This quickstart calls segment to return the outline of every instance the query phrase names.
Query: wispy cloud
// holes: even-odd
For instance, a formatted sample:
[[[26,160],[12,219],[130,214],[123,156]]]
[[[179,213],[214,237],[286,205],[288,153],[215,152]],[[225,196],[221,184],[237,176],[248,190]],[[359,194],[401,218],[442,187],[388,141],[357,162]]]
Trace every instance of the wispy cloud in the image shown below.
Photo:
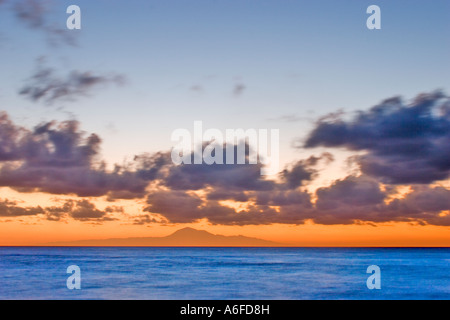
[[[298,116],[297,114],[288,114],[277,117],[267,119],[270,121],[279,121],[293,123],[297,122],[306,121],[312,122],[314,120],[311,118]]]
[[[76,43],[75,33],[58,26],[50,21],[49,13],[50,1],[28,0],[16,0],[11,2],[11,8],[18,20],[22,22],[31,29],[43,32],[46,36],[49,43],[53,45],[66,44],[74,46]],[[8,0],[4,0],[3,2],[8,2]]]
[[[56,103],[64,101],[75,101],[81,97],[90,95],[94,89],[110,84],[121,85],[125,83],[125,77],[119,74],[105,75],[96,74],[90,71],[73,71],[62,77],[58,76],[52,68],[44,67],[40,61],[38,68],[34,74],[28,79],[28,83],[20,89],[19,93],[30,100],[36,102],[42,101],[50,105]]]
[[[236,97],[238,97],[242,95],[246,89],[246,86],[243,84],[236,84],[233,89],[233,95]]]

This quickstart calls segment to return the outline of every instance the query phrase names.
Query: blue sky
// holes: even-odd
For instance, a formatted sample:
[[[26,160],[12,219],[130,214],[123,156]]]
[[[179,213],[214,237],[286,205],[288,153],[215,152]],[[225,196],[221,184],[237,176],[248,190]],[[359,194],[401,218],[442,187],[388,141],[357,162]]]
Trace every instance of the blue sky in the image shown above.
[[[25,27],[5,8],[0,9],[0,27],[3,38],[0,55],[3,62],[0,97],[1,108],[25,126],[33,126],[38,122],[73,117],[81,121],[84,130],[98,133],[103,139],[103,153],[108,161],[115,162],[138,153],[170,149],[173,144],[170,140],[170,133],[177,128],[192,129],[194,120],[203,120],[205,128],[280,128],[282,158],[288,163],[299,156],[291,147],[293,139],[303,137],[313,125],[311,121],[336,110],[353,111],[367,109],[384,99],[396,95],[412,98],[420,92],[442,89],[449,93],[449,1],[230,1],[187,1],[54,1],[48,16],[52,23],[63,28],[66,20],[65,8],[71,4],[78,4],[82,11],[82,30],[77,32],[78,46],[47,46],[44,33]],[[72,70],[87,70],[102,74],[117,73],[126,76],[127,84],[119,87],[113,85],[98,89],[90,96],[76,101],[49,106],[31,102],[16,94],[26,78],[32,74],[39,56],[45,56],[47,63],[63,75]],[[383,29],[371,31],[366,28],[366,8],[373,3],[381,7]],[[240,95],[232,94],[237,85],[244,87]],[[289,115],[298,121],[287,122],[280,119]]]

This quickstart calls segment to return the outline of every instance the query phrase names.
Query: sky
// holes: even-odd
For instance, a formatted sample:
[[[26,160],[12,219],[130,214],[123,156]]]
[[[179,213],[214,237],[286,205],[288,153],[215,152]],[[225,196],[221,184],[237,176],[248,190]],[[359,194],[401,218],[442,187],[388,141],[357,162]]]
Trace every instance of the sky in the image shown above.
[[[240,234],[303,246],[448,246],[450,242],[450,165],[449,40],[449,1],[274,1],[251,0],[131,1],[118,0],[72,1],[2,0],[0,8],[0,245],[33,245],[56,241],[166,235],[187,226],[227,235]],[[174,165],[170,157],[172,132],[180,128],[194,131],[194,121],[202,121],[204,129],[279,129],[279,174],[271,178],[259,175],[262,164],[228,165]],[[68,5],[78,5],[81,10],[81,30],[68,30],[66,25]],[[366,8],[374,4],[381,8],[381,30],[368,30]]]

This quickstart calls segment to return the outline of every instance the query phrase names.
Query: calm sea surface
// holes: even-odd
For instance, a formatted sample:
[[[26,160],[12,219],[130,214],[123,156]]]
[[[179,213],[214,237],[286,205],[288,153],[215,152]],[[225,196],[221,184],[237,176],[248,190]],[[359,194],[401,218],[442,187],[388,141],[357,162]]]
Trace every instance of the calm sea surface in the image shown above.
[[[0,299],[446,299],[450,299],[450,248],[296,248],[97,248],[0,247]],[[69,265],[78,265],[81,270],[81,290],[69,290],[65,283],[69,276],[66,272]],[[369,290],[365,282],[370,275],[365,272],[370,265],[378,265],[381,270],[381,290]]]

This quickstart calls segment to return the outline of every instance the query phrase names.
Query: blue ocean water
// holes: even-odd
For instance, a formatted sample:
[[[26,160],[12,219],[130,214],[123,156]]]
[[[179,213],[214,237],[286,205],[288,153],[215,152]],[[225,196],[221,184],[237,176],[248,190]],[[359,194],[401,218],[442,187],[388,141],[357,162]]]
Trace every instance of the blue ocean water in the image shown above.
[[[0,247],[0,299],[201,299],[399,299],[450,299],[450,248],[159,248],[77,247]],[[69,275],[66,271],[69,265],[78,265],[81,270],[81,290],[69,290],[65,284]],[[381,270],[381,289],[368,290],[366,281],[369,276],[366,272],[369,265],[378,265]]]

